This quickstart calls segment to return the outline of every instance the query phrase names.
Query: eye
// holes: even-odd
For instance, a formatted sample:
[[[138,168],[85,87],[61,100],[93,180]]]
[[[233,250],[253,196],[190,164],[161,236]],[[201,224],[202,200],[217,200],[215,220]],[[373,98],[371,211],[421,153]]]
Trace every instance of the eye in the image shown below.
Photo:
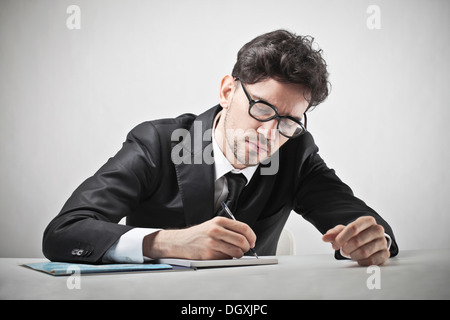
[[[255,103],[250,110],[252,116],[259,120],[264,120],[268,119],[276,114],[274,110],[272,108],[265,104],[261,103]]]
[[[284,118],[280,121],[279,126],[279,130],[284,134],[288,136],[295,136],[300,134],[304,131],[301,125],[292,120],[287,118]]]

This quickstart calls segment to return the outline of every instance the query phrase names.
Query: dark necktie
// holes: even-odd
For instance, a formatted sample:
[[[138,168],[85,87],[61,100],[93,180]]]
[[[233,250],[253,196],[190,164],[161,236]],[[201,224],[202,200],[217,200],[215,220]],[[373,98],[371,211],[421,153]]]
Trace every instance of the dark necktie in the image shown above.
[[[241,192],[247,182],[247,180],[243,174],[234,174],[230,172],[225,175],[227,180],[229,193],[226,202],[225,202],[228,207],[233,214],[236,211],[238,199]],[[218,215],[229,217],[221,208]]]

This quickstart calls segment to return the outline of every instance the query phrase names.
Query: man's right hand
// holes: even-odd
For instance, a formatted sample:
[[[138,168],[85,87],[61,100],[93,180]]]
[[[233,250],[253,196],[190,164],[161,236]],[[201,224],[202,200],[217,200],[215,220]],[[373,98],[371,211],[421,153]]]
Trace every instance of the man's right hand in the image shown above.
[[[163,258],[179,258],[200,260],[209,259],[220,259],[239,258],[256,245],[256,236],[252,229],[245,223],[222,217],[216,217],[201,224],[184,229],[161,230],[144,237],[143,246],[143,255],[154,259]]]

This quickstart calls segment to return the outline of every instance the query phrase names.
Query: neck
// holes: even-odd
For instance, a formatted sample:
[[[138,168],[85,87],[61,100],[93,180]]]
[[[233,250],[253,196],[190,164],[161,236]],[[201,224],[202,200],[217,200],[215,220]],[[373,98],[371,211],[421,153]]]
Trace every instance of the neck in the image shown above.
[[[220,149],[226,158],[235,169],[243,169],[247,167],[247,166],[239,162],[235,157],[233,152],[230,148],[226,140],[225,129],[225,117],[221,115],[223,115],[223,111],[220,111],[216,116],[213,123],[213,134],[217,144]]]

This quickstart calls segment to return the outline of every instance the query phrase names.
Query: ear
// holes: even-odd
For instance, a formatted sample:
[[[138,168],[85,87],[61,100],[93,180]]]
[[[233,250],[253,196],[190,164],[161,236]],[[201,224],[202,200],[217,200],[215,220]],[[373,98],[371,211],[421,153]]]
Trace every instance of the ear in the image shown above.
[[[223,109],[228,109],[231,103],[235,85],[235,81],[233,77],[231,75],[227,75],[222,79],[221,83],[219,95],[219,102]]]

